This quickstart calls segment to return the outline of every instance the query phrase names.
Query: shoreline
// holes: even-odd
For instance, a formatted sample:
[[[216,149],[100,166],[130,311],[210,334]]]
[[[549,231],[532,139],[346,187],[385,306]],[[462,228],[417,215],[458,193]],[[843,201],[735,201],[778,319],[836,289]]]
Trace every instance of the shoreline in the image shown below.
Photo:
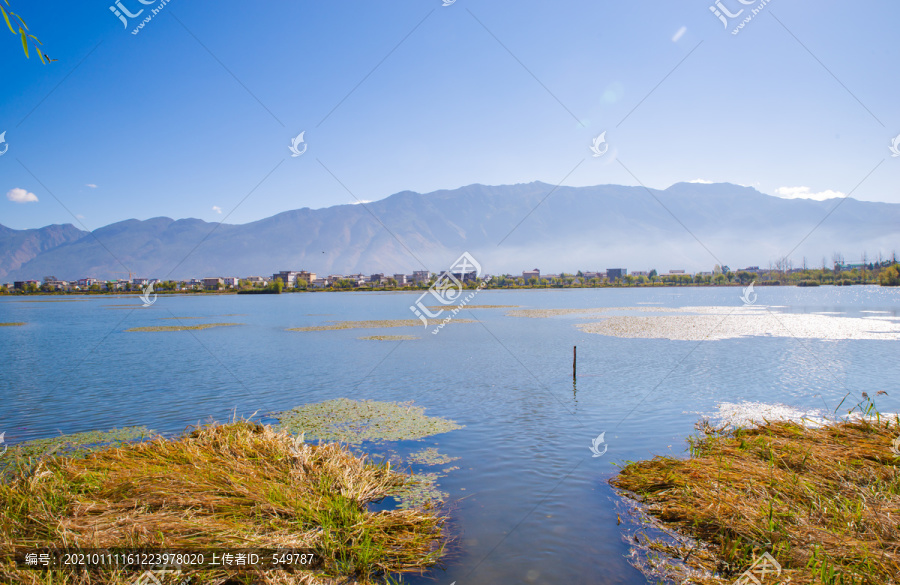
[[[411,287],[380,287],[376,288],[364,287],[346,289],[330,288],[284,289],[280,293],[258,289],[208,291],[204,290],[180,291],[169,291],[155,290],[154,294],[161,296],[193,296],[266,295],[312,293],[393,292],[418,293],[427,292],[429,288]],[[744,288],[742,283],[637,283],[633,284],[617,283],[601,283],[603,284],[556,285],[543,285],[487,286],[481,290],[505,291],[510,290],[548,290],[571,289],[649,289],[672,288]],[[139,297],[144,293],[140,290],[135,291],[46,291],[26,292],[22,291],[0,292],[0,298],[72,296],[126,298]],[[797,283],[765,282],[756,282],[754,286],[808,288],[856,286],[869,286],[883,288],[891,288],[876,282],[856,283],[850,285],[830,284],[822,284],[813,287]],[[462,290],[476,290],[474,286]]]

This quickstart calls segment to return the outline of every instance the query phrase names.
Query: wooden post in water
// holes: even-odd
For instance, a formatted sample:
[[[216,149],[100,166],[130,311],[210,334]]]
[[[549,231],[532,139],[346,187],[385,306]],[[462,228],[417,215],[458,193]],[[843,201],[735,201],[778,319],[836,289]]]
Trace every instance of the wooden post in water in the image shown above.
[[[577,346],[573,346],[573,379],[577,378],[576,377],[577,354]]]

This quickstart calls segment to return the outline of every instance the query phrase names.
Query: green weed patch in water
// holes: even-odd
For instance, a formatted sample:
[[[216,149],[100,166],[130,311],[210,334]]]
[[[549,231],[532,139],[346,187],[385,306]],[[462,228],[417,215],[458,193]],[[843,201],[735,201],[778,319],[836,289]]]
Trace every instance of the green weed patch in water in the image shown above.
[[[390,341],[396,341],[417,340],[421,338],[415,336],[401,335],[377,335],[375,336],[367,336],[357,338],[363,340]]]
[[[3,322],[5,323],[0,323],[0,327],[5,326],[23,326],[27,323],[25,322]]]
[[[511,308],[519,308],[519,305],[466,305],[462,308],[467,309],[488,309]],[[425,307],[431,310],[451,310],[456,307],[455,305],[431,306]]]
[[[444,475],[434,472],[414,473],[410,475],[410,482],[393,490],[390,495],[396,500],[398,509],[428,509],[443,503],[450,495],[438,489],[438,479]]]
[[[124,330],[127,332],[167,332],[176,331],[197,330],[201,330],[216,327],[221,327],[241,325],[243,323],[212,323],[210,324],[184,325],[182,326],[154,326],[133,328]]]
[[[323,441],[337,441],[349,444],[359,444],[365,441],[379,442],[387,441],[415,440],[463,428],[452,420],[426,416],[424,408],[413,406],[412,402],[403,403],[368,401],[357,401],[342,398],[318,403],[305,405],[273,415],[284,429],[295,434],[305,433],[307,439]]]
[[[436,472],[412,473],[411,482],[394,490],[391,495],[397,500],[399,509],[422,508],[428,508],[442,504],[450,495],[438,489],[438,480],[451,471],[458,469],[458,467],[452,467]],[[461,458],[438,453],[438,449],[431,447],[412,453],[407,458],[408,462],[417,465],[432,466],[445,465]]]
[[[408,319],[406,320],[381,320],[359,321],[342,321],[327,325],[292,328],[287,329],[287,331],[323,331],[353,329],[382,328],[409,327],[422,327],[422,321],[415,319]],[[474,320],[460,319],[453,319],[450,323],[474,323]],[[442,323],[442,320],[436,319],[428,319],[428,325],[438,325]]]
[[[9,448],[5,455],[0,456],[0,479],[7,478],[18,471],[23,472],[31,467],[36,459],[46,455],[81,457],[103,449],[123,446],[128,443],[145,440],[157,436],[155,432],[143,426],[134,426],[106,431],[90,431],[23,442]]]
[[[195,317],[191,316],[179,317],[160,317],[159,320],[189,320],[204,319],[220,317],[235,316],[242,316],[245,314],[224,314],[220,315],[212,315],[204,317]]]
[[[409,462],[416,464],[432,466],[442,465],[461,459],[458,457],[451,457],[447,455],[439,453],[437,449],[432,447],[433,448],[427,448],[417,452],[412,453],[408,457]]]

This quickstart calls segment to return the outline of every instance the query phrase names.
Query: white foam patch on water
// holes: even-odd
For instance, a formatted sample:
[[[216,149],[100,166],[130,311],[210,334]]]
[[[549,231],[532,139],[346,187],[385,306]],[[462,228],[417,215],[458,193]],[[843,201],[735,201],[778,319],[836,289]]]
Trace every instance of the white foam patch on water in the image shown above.
[[[685,414],[698,414],[709,419],[711,424],[716,427],[745,428],[762,425],[769,421],[790,421],[811,428],[816,428],[842,421],[867,419],[876,420],[877,416],[864,416],[859,412],[854,412],[838,418],[831,412],[820,409],[802,409],[779,403],[771,403],[744,401],[737,403],[728,402],[718,403],[716,411],[707,413],[699,412],[685,412]],[[884,413],[880,415],[881,420],[894,420],[899,416],[895,413]]]
[[[745,401],[738,403],[724,402],[717,405],[717,410],[711,413],[695,412],[691,414],[700,414],[704,417],[709,419],[712,425],[718,427],[724,426],[733,427],[753,427],[763,424],[767,421],[791,421],[805,426],[820,427],[830,422],[824,411],[815,409],[811,410],[803,410],[783,404]]]
[[[606,317],[602,313],[596,314],[603,319],[596,322],[576,325],[584,332],[626,338],[685,340],[718,340],[745,337],[778,337],[829,340],[900,340],[900,324],[887,318],[843,317],[828,315],[787,313],[774,312],[762,307],[686,307],[678,310],[655,310],[671,314],[650,316],[636,315],[613,315]],[[637,311],[649,311],[637,307]]]

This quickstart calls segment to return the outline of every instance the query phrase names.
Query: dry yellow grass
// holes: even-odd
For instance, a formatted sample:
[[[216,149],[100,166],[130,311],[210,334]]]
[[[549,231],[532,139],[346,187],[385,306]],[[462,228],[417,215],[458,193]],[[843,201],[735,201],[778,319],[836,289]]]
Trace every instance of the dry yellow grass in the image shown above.
[[[785,569],[780,580],[791,579],[791,584],[849,584],[884,585],[897,582],[900,568],[900,458],[892,452],[892,443],[900,432],[899,423],[880,420],[844,422],[813,429],[789,422],[769,422],[757,428],[731,430],[704,428],[703,436],[691,440],[691,457],[686,460],[665,457],[629,464],[610,483],[641,503],[641,508],[658,522],[660,527],[697,540],[690,545],[661,539],[650,539],[649,549],[663,554],[661,562],[650,556],[645,567],[676,581],[708,585],[730,585],[761,553],[770,552]]]
[[[353,582],[372,582],[387,574],[421,570],[435,564],[443,553],[442,528],[445,518],[432,511],[420,509],[369,512],[366,505],[409,483],[409,476],[358,457],[337,443],[317,446],[296,442],[291,434],[243,421],[205,427],[173,441],[160,439],[100,451],[81,458],[48,456],[0,486],[0,546],[107,548],[159,547],[197,550],[209,547],[220,549],[277,548],[307,549],[322,563],[314,569],[274,570],[253,574],[254,583],[271,584],[333,583],[347,577]],[[0,583],[132,584],[138,573],[108,568],[86,573],[57,571],[43,572],[18,567],[8,559],[0,559]],[[195,584],[218,585],[238,576],[236,570],[218,569],[186,569],[179,580],[191,575]]]

